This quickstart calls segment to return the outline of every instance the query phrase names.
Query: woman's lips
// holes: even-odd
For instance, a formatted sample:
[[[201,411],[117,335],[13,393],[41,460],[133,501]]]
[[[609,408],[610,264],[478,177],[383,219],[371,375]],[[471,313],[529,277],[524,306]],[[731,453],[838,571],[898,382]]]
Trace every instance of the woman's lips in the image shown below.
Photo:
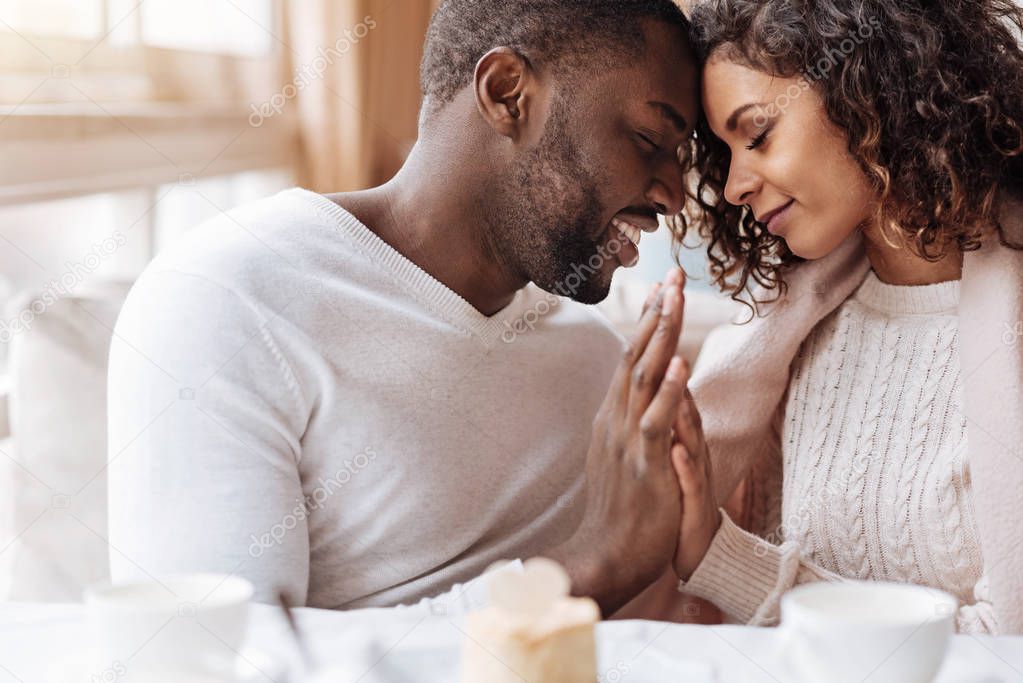
[[[792,206],[795,200],[793,199],[781,207],[766,214],[761,221],[765,223],[766,228],[772,235],[778,235],[786,223]]]

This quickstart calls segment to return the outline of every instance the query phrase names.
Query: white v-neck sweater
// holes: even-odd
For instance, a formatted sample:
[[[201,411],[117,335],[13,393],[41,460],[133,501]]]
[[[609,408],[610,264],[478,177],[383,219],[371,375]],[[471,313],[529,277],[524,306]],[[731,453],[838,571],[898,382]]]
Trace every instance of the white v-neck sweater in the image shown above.
[[[349,213],[319,194],[296,188],[223,215],[192,231],[180,244],[154,261],[131,291],[115,330],[109,370],[109,476],[111,567],[114,578],[161,577],[184,571],[234,572],[254,582],[259,600],[272,599],[274,588],[285,588],[298,604],[327,608],[390,606],[434,595],[483,572],[494,560],[534,556],[568,538],[580,519],[582,478],[591,425],[620,354],[621,339],[590,309],[527,286],[502,312],[489,319],[377,237]]]
[[[966,446],[967,424],[963,411],[958,322],[959,280],[924,286],[896,286],[882,283],[871,270],[852,297],[816,326],[793,361],[780,434],[783,480],[780,520],[757,536],[741,530],[726,517],[707,556],[686,585],[686,591],[714,601],[734,620],[774,623],[781,593],[800,582],[846,578],[906,582],[948,590],[959,599],[958,628],[970,632],[998,630],[983,579],[983,562],[974,519]]]

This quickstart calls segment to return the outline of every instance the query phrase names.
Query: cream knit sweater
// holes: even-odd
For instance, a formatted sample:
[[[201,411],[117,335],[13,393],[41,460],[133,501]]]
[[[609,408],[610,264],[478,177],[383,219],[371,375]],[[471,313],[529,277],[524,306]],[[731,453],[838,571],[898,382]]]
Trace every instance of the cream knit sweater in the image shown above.
[[[1023,326],[1023,249],[1010,248],[1009,244],[1023,244],[1023,201],[1007,193],[998,200],[1005,241],[988,236],[978,250],[964,254],[958,313],[963,418],[967,421],[966,458],[972,495],[973,518],[983,558],[983,579],[978,585],[977,620],[989,629],[984,610],[989,608],[999,634],[1023,634],[1023,525],[1020,504],[1023,479],[1023,337],[1015,332]],[[713,459],[715,496],[722,503],[745,481],[756,490],[781,492],[781,486],[772,487],[762,471],[776,471],[776,480],[782,480],[781,430],[772,424],[786,410],[793,371],[803,345],[820,323],[849,301],[871,269],[859,232],[855,232],[828,257],[799,264],[785,273],[788,294],[760,310],[761,314],[746,324],[721,326],[709,335],[690,384],[703,419],[704,434]],[[883,480],[897,477],[915,490],[933,483],[898,468]],[[910,553],[921,544],[917,538],[899,549]],[[961,612],[960,628],[971,628],[971,619]],[[752,519],[762,518],[767,507],[752,510]],[[758,291],[758,299],[770,298],[770,292]],[[751,500],[768,500],[767,496],[750,496]],[[750,590],[740,583],[736,592]],[[938,418],[929,425],[945,424]],[[898,561],[902,569],[911,564]]]
[[[982,580],[982,559],[973,516],[971,487],[966,455],[967,424],[963,414],[958,319],[959,281],[912,287],[883,284],[871,270],[853,295],[814,328],[795,357],[781,425],[782,488],[781,515],[753,536],[726,519],[708,555],[687,584],[687,591],[715,602],[733,619],[760,624],[776,622],[780,593],[800,582],[848,578],[916,583],[949,591],[959,599],[958,627],[965,632],[990,632],[997,628]]]

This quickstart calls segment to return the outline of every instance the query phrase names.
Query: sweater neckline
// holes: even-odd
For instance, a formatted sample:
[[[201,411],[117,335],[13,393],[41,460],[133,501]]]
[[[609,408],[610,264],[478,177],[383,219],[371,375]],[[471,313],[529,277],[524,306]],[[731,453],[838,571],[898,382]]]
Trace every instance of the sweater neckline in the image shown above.
[[[895,285],[882,282],[873,270],[869,270],[864,280],[854,294],[853,299],[872,309],[891,316],[953,314],[958,310],[961,286],[961,280],[952,280],[926,285]]]
[[[529,305],[531,298],[528,293],[528,286],[517,291],[509,304],[492,316],[485,316],[466,300],[395,249],[381,238],[351,213],[324,195],[297,186],[294,191],[310,202],[338,228],[358,245],[364,253],[402,283],[410,294],[435,313],[467,334],[477,337],[488,346],[495,344],[517,319],[522,317]]]

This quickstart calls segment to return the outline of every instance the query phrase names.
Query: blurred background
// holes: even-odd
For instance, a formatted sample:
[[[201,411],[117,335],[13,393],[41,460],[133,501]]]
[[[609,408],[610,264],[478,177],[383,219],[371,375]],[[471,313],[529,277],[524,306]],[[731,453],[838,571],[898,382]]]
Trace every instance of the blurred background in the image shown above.
[[[150,260],[185,231],[222,211],[298,184],[324,193],[366,188],[391,178],[414,143],[419,102],[418,71],[423,38],[436,0],[0,0],[0,312],[0,599],[77,599],[81,585],[106,573],[105,514],[105,359],[118,310],[128,287]],[[661,278],[672,262],[669,236],[663,231],[643,237],[641,266],[617,277],[612,295],[601,308],[626,332],[649,283]],[[691,280],[685,350],[693,359],[707,330],[731,317],[736,309],[710,292],[704,280]],[[705,267],[701,249],[692,249],[683,257],[690,275],[699,278]]]

